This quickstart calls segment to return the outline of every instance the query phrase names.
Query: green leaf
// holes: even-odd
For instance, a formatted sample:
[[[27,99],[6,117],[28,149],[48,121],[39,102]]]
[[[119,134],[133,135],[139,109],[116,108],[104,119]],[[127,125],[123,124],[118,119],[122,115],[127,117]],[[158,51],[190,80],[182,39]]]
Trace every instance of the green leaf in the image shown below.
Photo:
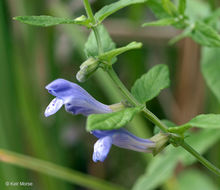
[[[126,46],[120,48],[114,49],[103,54],[99,56],[99,59],[103,60],[110,61],[117,56],[125,52],[133,49],[137,49],[142,47],[142,43],[138,42],[132,42],[130,43]]]
[[[183,133],[188,129],[192,127],[206,128],[209,129],[220,129],[220,114],[202,114],[197,116],[188,122],[183,125],[175,127],[170,128],[169,131],[172,132]]]
[[[180,14],[184,14],[185,13],[186,5],[186,0],[179,0],[178,11]]]
[[[22,16],[14,17],[13,19],[21,22],[27,24],[36,26],[40,26],[45,27],[57,25],[62,24],[76,24],[88,26],[89,25],[89,21],[83,14],[82,16],[75,19],[71,19],[55,17],[51,16],[42,15],[40,16]]]
[[[217,9],[211,13],[211,15],[204,19],[207,24],[217,24],[215,23],[219,20],[220,14],[220,8]]]
[[[218,188],[214,184],[210,177],[204,173],[201,172],[201,171],[193,169],[191,169],[181,172],[179,176],[178,177],[178,181],[177,179],[179,190],[193,189],[206,190],[217,190]]]
[[[119,10],[127,6],[135,4],[142,3],[146,2],[148,0],[120,0],[116,2],[103,7],[104,8],[102,8],[95,14],[95,18],[98,22],[102,22],[105,18]]]
[[[171,0],[162,0],[162,5],[164,9],[169,15],[176,16],[178,15],[177,9],[173,3],[172,4]]]
[[[206,82],[207,85],[216,97],[219,103],[220,103],[220,82],[219,78],[220,74],[220,61],[219,63],[220,57],[220,48],[203,48],[202,51],[202,62],[201,60],[202,73]]]
[[[175,23],[176,23],[176,22],[175,18],[165,18],[163,19],[151,22],[144,23],[142,26],[144,27],[147,26],[166,26],[171,25]]]
[[[182,161],[183,165],[186,166],[191,164],[195,162],[196,158],[192,156],[186,151],[182,148],[181,147],[175,148],[173,146],[169,145],[165,150],[163,153],[159,154],[150,162],[145,174],[140,177],[136,182],[132,190],[150,190],[155,189],[166,181],[172,176],[176,166],[178,162]],[[220,136],[220,130],[202,130],[194,134],[193,134],[188,138],[187,139],[187,143],[191,145],[194,148],[201,154],[205,153],[211,146],[219,140]]]
[[[198,43],[205,46],[214,47],[220,47],[220,36],[217,31],[210,26],[202,22],[196,22],[195,28],[193,32],[191,34],[192,39],[194,40]]]
[[[164,9],[162,5],[161,0],[150,0],[147,2],[147,6],[152,10],[156,17],[156,18],[161,19],[163,19],[167,17],[171,17],[170,16]]]
[[[136,81],[131,90],[131,91],[133,95],[140,103],[144,103],[152,99],[158,95],[162,89],[166,88],[168,87],[170,83],[169,74],[169,70],[167,66],[163,64],[159,64],[159,65],[154,66],[150,71],[143,75],[137,80]]]
[[[132,119],[136,113],[138,113],[141,109],[141,107],[136,107],[134,108],[127,108],[117,112],[115,112],[104,114],[93,114],[88,117],[87,121],[87,125],[86,127],[88,131],[97,130],[95,129],[103,130],[107,130],[118,129],[122,127],[132,120]]]
[[[103,25],[99,25],[98,27],[98,31],[101,37],[101,42],[104,53],[105,52],[111,51],[111,50],[115,49],[116,45],[115,44],[110,37],[108,32]],[[98,49],[96,39],[93,31],[92,31],[89,36],[87,41],[85,45],[85,50],[84,50],[87,57],[93,57],[98,56]]]

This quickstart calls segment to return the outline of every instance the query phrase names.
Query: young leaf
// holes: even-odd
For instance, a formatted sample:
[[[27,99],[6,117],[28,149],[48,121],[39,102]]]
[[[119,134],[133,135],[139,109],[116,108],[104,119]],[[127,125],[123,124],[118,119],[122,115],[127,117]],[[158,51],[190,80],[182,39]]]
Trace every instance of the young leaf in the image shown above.
[[[165,18],[163,19],[151,22],[149,22],[142,24],[142,27],[149,26],[166,26],[171,25],[175,23],[176,23],[176,22],[175,18]]]
[[[186,5],[186,0],[179,0],[178,11],[180,14],[184,14],[185,13]]]
[[[99,25],[98,27],[98,31],[101,37],[101,41],[102,47],[104,52],[107,52],[112,50],[115,49],[116,45],[115,44],[110,37],[108,32],[103,25]],[[84,50],[87,57],[91,57],[98,56],[98,49],[96,39],[93,31],[92,31],[89,36],[87,41],[85,45],[85,50]]]
[[[170,17],[170,16],[164,9],[162,5],[161,0],[151,0],[147,1],[147,6],[152,10],[156,17],[156,18],[160,19],[164,19],[165,18]]]
[[[103,7],[104,8],[102,8],[95,14],[95,18],[98,22],[102,22],[105,18],[117,11],[127,6],[134,4],[143,3],[147,1],[148,0],[120,0],[116,2]]]
[[[21,22],[27,24],[36,26],[40,26],[45,27],[57,25],[62,24],[77,24],[82,25],[89,26],[89,20],[83,15],[75,19],[71,19],[55,17],[51,16],[42,15],[40,16],[22,16],[14,17],[13,19]]]
[[[120,48],[114,49],[103,54],[99,56],[99,59],[103,60],[110,61],[117,56],[125,52],[133,49],[137,49],[142,47],[142,43],[138,42],[132,42],[130,43],[126,46]]]
[[[169,70],[167,66],[162,64],[159,64],[151,69],[150,71],[145,74],[140,78],[136,81],[131,90],[131,91],[133,95],[140,103],[144,103],[152,99],[158,95],[162,89],[166,88],[168,87],[170,83],[169,76]]]
[[[107,130],[118,129],[122,127],[132,120],[132,119],[136,113],[138,113],[141,109],[141,107],[136,107],[134,108],[127,108],[117,112],[115,112],[104,114],[93,114],[88,117],[87,121],[87,125],[86,127],[88,131],[97,130],[95,129],[102,130]]]
[[[184,132],[188,129],[192,127],[206,128],[209,129],[220,129],[220,114],[202,114],[197,116],[188,122],[183,125],[175,127],[169,129],[170,132],[175,132],[182,133]]]
[[[220,36],[216,30],[215,30],[210,26],[202,22],[196,22],[195,29],[191,34],[192,39],[193,39],[198,43],[205,46],[214,47],[220,47]]]
[[[173,3],[172,4],[171,0],[162,0],[162,5],[164,9],[165,11],[166,9],[166,11],[169,15],[176,16],[178,15],[177,9]]]
[[[202,62],[201,60],[202,73],[206,82],[207,85],[216,97],[219,103],[220,103],[220,82],[219,78],[220,72],[220,66],[219,62],[220,58],[220,48],[207,48],[207,47],[202,49]]]

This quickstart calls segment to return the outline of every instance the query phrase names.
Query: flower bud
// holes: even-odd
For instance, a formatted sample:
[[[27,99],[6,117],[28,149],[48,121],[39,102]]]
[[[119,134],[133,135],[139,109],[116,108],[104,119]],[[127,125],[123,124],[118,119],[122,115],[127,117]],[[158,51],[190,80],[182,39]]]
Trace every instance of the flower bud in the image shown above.
[[[80,69],[76,75],[77,80],[80,82],[84,82],[95,72],[99,65],[99,64],[98,60],[95,59],[91,57],[90,58],[86,60],[86,61],[81,64]]]
[[[168,143],[169,139],[169,134],[163,133],[159,133],[154,136],[149,139],[155,143],[155,148],[153,150],[153,155],[155,155],[162,151]]]

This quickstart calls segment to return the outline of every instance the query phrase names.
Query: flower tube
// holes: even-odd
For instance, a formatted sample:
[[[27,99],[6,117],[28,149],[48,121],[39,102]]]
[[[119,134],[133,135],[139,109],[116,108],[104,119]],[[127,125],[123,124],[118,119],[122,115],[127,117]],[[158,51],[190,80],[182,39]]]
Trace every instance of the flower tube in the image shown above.
[[[87,116],[91,114],[107,113],[112,112],[112,109],[107,105],[103,104],[95,99],[86,91],[78,85],[64,79],[57,79],[52,82],[46,86],[46,88],[50,94],[51,94],[56,97],[51,102],[48,106],[45,111],[45,116],[47,117],[56,113],[63,105],[65,106],[65,110],[70,113],[75,115],[80,114]]]
[[[110,150],[112,144],[121,148],[129,149],[132,150],[140,152],[152,153],[152,152],[155,147],[155,142],[152,141],[148,139],[139,138],[126,130],[122,128],[121,129],[113,130],[105,130],[107,131],[101,130],[95,130],[91,132],[92,134],[98,138],[98,141],[94,144],[93,161],[96,162],[100,161],[103,162],[107,156]]]

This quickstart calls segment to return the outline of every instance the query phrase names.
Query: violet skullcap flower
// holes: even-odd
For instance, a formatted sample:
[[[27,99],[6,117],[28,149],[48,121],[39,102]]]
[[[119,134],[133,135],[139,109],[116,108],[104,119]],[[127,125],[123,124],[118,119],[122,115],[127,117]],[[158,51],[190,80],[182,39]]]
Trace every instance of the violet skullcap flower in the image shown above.
[[[107,113],[112,112],[112,111],[108,105],[103,104],[95,99],[86,91],[78,85],[64,79],[57,79],[52,82],[46,86],[46,88],[50,94],[51,94],[57,98],[53,99],[46,109],[45,112],[45,116],[47,117],[51,115],[56,113],[62,106],[62,105],[66,105],[65,106],[66,111],[72,114],[82,114],[86,116],[91,115],[89,114]]]
[[[113,130],[109,130],[103,131],[105,130],[95,130],[91,132],[92,134],[98,138],[99,138],[97,142],[94,144],[93,161],[96,162],[100,161],[103,162],[107,156],[110,150],[112,144],[119,147],[136,151],[141,152],[151,153],[155,147],[155,143],[152,141],[148,139],[139,138],[126,130],[122,128],[122,129]]]

